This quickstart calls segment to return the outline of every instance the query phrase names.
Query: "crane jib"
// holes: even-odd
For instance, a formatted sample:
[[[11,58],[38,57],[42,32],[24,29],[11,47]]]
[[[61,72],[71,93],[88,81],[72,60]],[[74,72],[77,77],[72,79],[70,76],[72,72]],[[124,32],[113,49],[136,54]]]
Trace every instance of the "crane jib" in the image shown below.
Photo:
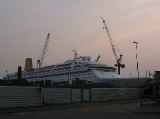
[[[122,56],[121,54],[119,58],[115,47],[112,39],[111,34],[105,20],[104,20],[102,16],[101,18],[103,22],[104,27],[103,28],[105,29],[109,39],[112,49],[114,55],[116,60],[116,65],[118,68],[118,74],[120,74],[120,68],[124,68],[125,66],[126,65],[122,64],[121,65],[122,59],[123,54]]]

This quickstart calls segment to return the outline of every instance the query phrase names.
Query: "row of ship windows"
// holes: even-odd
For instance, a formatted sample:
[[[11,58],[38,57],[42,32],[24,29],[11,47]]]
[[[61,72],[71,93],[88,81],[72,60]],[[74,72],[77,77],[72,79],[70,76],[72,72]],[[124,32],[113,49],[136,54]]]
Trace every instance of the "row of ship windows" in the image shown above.
[[[39,72],[32,74],[31,73],[29,74],[30,73],[26,74],[31,76],[30,77],[36,76],[40,76],[47,75],[49,73],[47,72],[42,72],[40,73]],[[80,74],[75,74],[79,76],[82,75],[90,75],[92,73],[78,73]],[[112,72],[113,70],[106,69],[108,70],[104,69],[106,70],[98,69],[100,71],[106,71],[110,72],[108,71]],[[14,79],[18,78],[17,77],[16,75],[11,77]],[[60,73],[64,72],[64,70],[59,70],[59,74]],[[26,75],[23,75],[23,78],[27,78]],[[71,71],[71,69],[67,70],[70,71]],[[56,72],[58,72],[57,70]],[[71,75],[70,73],[69,75]]]
[[[93,76],[89,75],[87,76],[69,76],[70,81],[71,80],[76,78],[83,79],[94,78],[96,76],[92,75]],[[68,76],[64,75],[66,76],[55,76],[54,79],[62,79],[60,80],[66,79],[64,80],[68,79]],[[51,79],[52,79],[52,78],[51,77]]]
[[[57,68],[55,72],[53,69],[53,72],[60,73],[68,72],[75,71],[79,71],[84,70],[84,68],[80,70],[78,69],[73,69],[75,70],[71,69],[63,69],[57,70]],[[47,71],[47,73],[48,73],[48,72]]]
[[[34,72],[34,74],[32,73],[28,73],[24,75],[23,74],[23,78],[27,78],[26,75],[29,75],[31,77],[36,76],[40,76],[47,75],[48,74],[48,70],[47,72]],[[56,71],[57,73],[61,73],[65,71],[61,69],[58,71]],[[67,70],[66,69],[67,73],[69,70],[69,72],[73,70],[71,69]],[[78,75],[83,75],[87,73],[82,73]],[[12,76],[13,78],[17,78],[16,74],[15,76]],[[75,69],[74,71],[76,71]],[[88,73],[87,75],[89,75]],[[84,69],[83,68],[83,70],[84,70]]]
[[[54,77],[54,80],[71,80],[80,79],[91,79],[96,78],[96,76],[92,76],[90,77],[69,77],[69,79],[66,77]],[[46,78],[46,80],[53,80],[52,78]],[[40,80],[42,79],[37,79]],[[43,78],[42,80],[44,80]]]
[[[49,73],[47,72],[43,72],[39,73],[29,74],[26,74],[32,76],[30,77],[35,76],[40,76],[47,75]],[[77,75],[83,75],[87,73],[85,73],[80,73]],[[62,73],[62,71],[58,72],[58,71],[55,72]],[[24,77],[26,77],[25,74]],[[70,69],[69,71],[71,71]],[[64,72],[63,71],[63,73],[64,73]],[[88,73],[88,75],[89,75],[89,74]]]
[[[77,76],[81,78],[88,77],[86,78],[92,77],[93,74],[91,73],[80,73],[82,74],[70,75],[72,74],[64,75],[63,76],[63,77],[70,76],[68,77],[74,76],[72,77],[77,77]],[[17,79],[17,76],[12,76],[11,79]],[[29,78],[24,75],[21,77],[25,78]],[[32,74],[32,75],[29,76],[31,77],[36,76]],[[59,78],[62,77],[62,76],[55,76]],[[43,75],[39,75],[39,76],[43,76],[44,74]]]

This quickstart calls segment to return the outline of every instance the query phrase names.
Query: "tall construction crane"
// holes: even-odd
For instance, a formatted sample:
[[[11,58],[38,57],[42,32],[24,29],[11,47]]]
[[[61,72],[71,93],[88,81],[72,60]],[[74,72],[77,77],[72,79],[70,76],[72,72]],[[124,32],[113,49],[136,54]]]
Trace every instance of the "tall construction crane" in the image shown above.
[[[103,28],[105,29],[109,39],[112,49],[114,55],[116,60],[116,64],[115,65],[118,69],[118,73],[120,76],[121,68],[125,68],[125,64],[120,64],[122,63],[122,59],[123,55],[121,53],[118,57],[118,54],[116,50],[115,46],[113,42],[113,40],[111,36],[111,34],[105,20],[103,18],[102,16],[101,18],[103,22],[104,27]]]
[[[100,58],[100,56],[99,54],[95,61],[96,62],[98,62]]]
[[[41,68],[43,64],[45,58],[46,52],[47,54],[48,45],[50,37],[50,33],[48,33],[47,37],[46,37],[44,46],[41,52],[39,59],[37,61],[37,68]]]

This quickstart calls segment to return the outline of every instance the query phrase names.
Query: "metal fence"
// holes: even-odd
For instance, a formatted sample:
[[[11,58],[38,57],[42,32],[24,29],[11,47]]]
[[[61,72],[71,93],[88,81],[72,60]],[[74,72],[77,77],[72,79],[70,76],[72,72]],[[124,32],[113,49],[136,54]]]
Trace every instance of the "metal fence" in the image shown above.
[[[117,100],[122,100],[135,99],[139,97],[139,89],[135,88],[93,88],[92,91],[92,101],[102,101]]]
[[[83,88],[48,88],[32,87],[12,86],[4,86],[0,87],[0,107],[5,107],[32,106],[39,106],[45,104],[58,104],[71,103],[75,103],[87,101],[100,101],[119,100],[123,100],[134,99],[138,98],[140,93],[138,88]]]
[[[70,103],[71,101],[70,102],[71,98],[70,95],[71,91],[70,93],[71,89],[69,88],[42,88],[41,92],[42,96],[42,103],[45,104],[55,104],[66,103]]]
[[[40,88],[32,87],[26,87],[10,86],[1,86],[0,89],[0,107],[10,107],[27,106],[37,106],[41,104],[40,92]]]

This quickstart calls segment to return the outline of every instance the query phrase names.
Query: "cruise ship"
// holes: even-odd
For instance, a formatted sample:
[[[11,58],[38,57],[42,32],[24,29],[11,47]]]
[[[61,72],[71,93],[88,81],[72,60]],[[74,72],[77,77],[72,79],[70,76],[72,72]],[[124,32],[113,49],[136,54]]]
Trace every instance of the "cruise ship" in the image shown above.
[[[47,66],[40,68],[32,68],[32,61],[28,61],[31,63],[27,63],[27,67],[25,64],[25,69],[26,70],[22,71],[22,79],[26,79],[29,82],[37,83],[38,82],[42,82],[46,83],[46,81],[50,83],[52,85],[59,83],[62,83],[71,84],[78,80],[79,81],[83,81],[88,84],[93,83],[103,83],[107,81],[108,80],[116,79],[121,77],[122,76],[118,75],[116,67],[114,66],[109,65],[100,63],[99,62],[95,60],[91,60],[91,57],[89,56],[78,56],[78,54],[75,54],[72,60],[67,60],[63,63],[49,66]],[[16,80],[17,78],[17,71],[16,73],[10,74],[4,77],[11,80]],[[33,59],[29,59],[27,60],[31,60]]]

